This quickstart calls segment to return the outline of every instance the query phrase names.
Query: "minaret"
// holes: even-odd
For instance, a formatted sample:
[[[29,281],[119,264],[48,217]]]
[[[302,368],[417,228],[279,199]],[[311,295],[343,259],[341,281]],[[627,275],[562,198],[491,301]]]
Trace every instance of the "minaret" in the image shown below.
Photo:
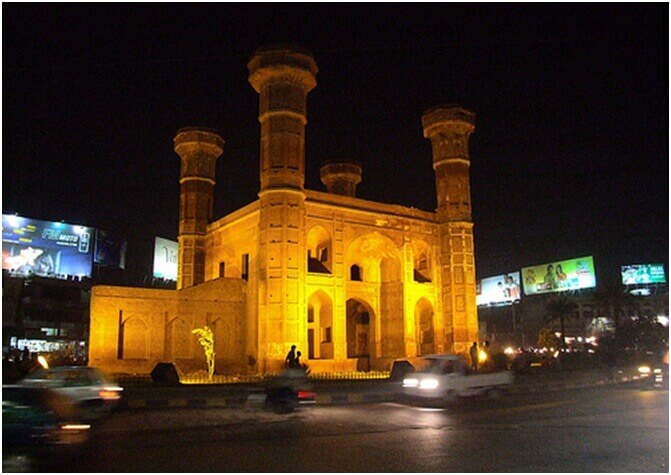
[[[324,163],[320,168],[320,177],[322,182],[327,188],[327,192],[340,195],[354,197],[356,196],[356,187],[361,181],[362,170],[361,166],[358,162],[351,160],[334,160]]]
[[[259,267],[258,309],[259,319],[259,354],[262,370],[274,370],[280,368],[287,352],[293,343],[307,353],[307,313],[305,289],[307,263],[305,237],[305,134],[307,93],[316,86],[317,65],[309,52],[300,48],[280,45],[258,48],[248,63],[249,81],[260,97],[259,120],[261,126],[260,167]]]
[[[174,139],[174,150],[181,157],[180,186],[180,212],[178,241],[179,245],[177,289],[193,286],[204,282],[205,257],[205,246],[204,242],[207,224],[212,220],[213,192],[216,160],[223,152],[224,140],[214,132],[203,128],[184,128],[179,130]]]
[[[433,155],[433,164],[436,180],[437,204],[437,219],[440,229],[441,287],[446,349],[459,353],[467,353],[470,342],[478,340],[478,327],[476,301],[475,267],[469,172],[470,163],[469,152],[469,137],[475,127],[475,113],[456,106],[441,106],[426,111],[422,118],[424,137],[431,139]]]

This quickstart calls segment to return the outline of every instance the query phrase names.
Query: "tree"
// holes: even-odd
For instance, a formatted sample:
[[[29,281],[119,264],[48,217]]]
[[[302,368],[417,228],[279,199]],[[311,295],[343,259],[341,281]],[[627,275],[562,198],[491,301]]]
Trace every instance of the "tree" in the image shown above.
[[[561,344],[560,339],[555,335],[555,331],[551,329],[543,328],[539,333],[537,339],[537,346],[540,348],[559,348]]]
[[[639,306],[636,298],[626,291],[625,287],[617,281],[610,280],[603,283],[596,291],[594,295],[598,307],[605,312],[607,316],[612,315],[614,324],[615,334],[616,338],[619,335],[622,324],[621,315],[625,310],[630,309],[637,310]]]
[[[214,348],[214,336],[212,331],[206,325],[202,328],[197,328],[191,331],[199,336],[199,343],[203,346],[206,357],[208,368],[208,377],[210,381],[212,381],[214,372],[215,355]]]
[[[561,336],[561,345],[564,350],[565,348],[565,326],[567,320],[578,317],[577,308],[578,310],[578,304],[573,300],[567,296],[565,292],[560,292],[546,301],[546,321],[550,323],[559,323]]]

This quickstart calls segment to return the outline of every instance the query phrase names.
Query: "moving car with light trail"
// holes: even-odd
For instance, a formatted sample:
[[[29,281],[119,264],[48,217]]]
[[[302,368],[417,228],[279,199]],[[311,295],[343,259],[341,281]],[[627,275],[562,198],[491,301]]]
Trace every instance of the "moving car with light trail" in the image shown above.
[[[39,387],[48,388],[68,398],[80,409],[86,411],[88,417],[97,417],[116,407],[120,399],[123,389],[113,380],[97,368],[81,366],[64,366],[40,369],[30,373],[16,384],[25,387]]]
[[[88,440],[90,426],[84,422],[70,399],[48,388],[36,387],[22,387],[14,385],[8,385],[2,387],[2,428],[3,450],[18,450],[30,447],[44,448],[58,446],[80,446]]]
[[[493,399],[500,397],[513,383],[513,374],[509,371],[504,371],[488,373],[481,373],[472,371],[466,362],[458,355],[430,355],[421,358],[421,365],[416,372],[407,374],[402,383],[403,395],[424,400],[445,401],[451,401],[459,397],[483,395]]]

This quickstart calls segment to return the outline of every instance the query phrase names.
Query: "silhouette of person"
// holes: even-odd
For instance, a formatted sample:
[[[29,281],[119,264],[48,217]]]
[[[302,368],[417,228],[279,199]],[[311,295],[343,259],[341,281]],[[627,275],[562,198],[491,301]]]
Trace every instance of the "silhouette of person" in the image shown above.
[[[473,370],[477,372],[478,366],[478,347],[477,342],[473,342],[472,346],[471,346],[469,351]]]
[[[300,358],[302,354],[299,350],[296,354],[295,363],[295,368],[301,368],[301,365]]]
[[[285,358],[285,367],[288,368],[292,368],[296,367],[297,358],[296,355],[296,345],[292,345],[290,350],[287,354]]]

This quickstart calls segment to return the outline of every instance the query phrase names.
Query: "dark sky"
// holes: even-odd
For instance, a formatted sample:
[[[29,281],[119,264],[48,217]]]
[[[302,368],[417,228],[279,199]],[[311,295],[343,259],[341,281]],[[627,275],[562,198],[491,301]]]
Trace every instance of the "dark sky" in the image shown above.
[[[344,156],[361,161],[364,178],[358,189],[358,197],[434,211],[436,201],[430,142],[422,137],[421,116],[425,108],[444,103],[458,103],[477,113],[477,125],[471,140],[471,178],[478,278],[556,260],[594,254],[598,278],[617,273],[621,264],[664,262],[668,271],[668,129],[668,4],[297,4],[2,4],[3,74],[3,212],[47,220],[62,220],[126,233],[177,238],[180,161],[172,149],[172,137],[181,126],[200,125],[217,129],[227,142],[216,167],[215,219],[257,199],[259,150],[258,97],[247,81],[246,63],[257,46],[278,42],[299,44],[312,52],[320,69],[317,87],[309,94],[306,139],[306,186],[322,191],[318,170],[320,161]]]

